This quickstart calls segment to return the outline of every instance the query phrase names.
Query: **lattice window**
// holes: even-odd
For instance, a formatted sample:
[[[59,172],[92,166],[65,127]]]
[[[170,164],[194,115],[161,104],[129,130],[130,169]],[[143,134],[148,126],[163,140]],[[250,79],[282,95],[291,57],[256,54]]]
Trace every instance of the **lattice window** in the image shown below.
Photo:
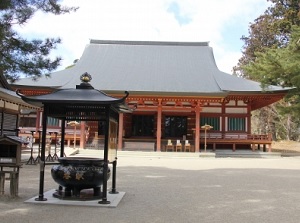
[[[200,126],[206,125],[207,124],[211,126],[213,126],[213,130],[219,131],[220,129],[220,118],[218,117],[202,117],[204,116],[200,117]]]
[[[17,126],[18,116],[17,114],[13,114],[3,113],[2,119],[3,117],[2,124],[2,135],[17,135]]]
[[[246,119],[244,118],[239,118],[229,117],[228,120],[228,131],[245,131],[246,129]]]
[[[50,126],[59,126],[59,119],[54,118],[50,117],[47,117],[47,125]]]

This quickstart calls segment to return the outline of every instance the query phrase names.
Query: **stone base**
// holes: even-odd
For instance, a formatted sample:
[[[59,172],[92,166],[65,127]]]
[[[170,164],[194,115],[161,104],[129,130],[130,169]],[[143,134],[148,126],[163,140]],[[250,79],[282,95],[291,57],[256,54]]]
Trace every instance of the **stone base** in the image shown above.
[[[60,199],[53,197],[53,194],[57,191],[54,189],[51,190],[44,193],[44,195],[45,201],[37,201],[35,200],[36,196],[30,199],[25,201],[25,203],[39,204],[43,205],[44,204],[61,205],[80,206],[100,207],[111,207],[115,208],[120,202],[124,196],[126,192],[120,192],[116,194],[107,193],[107,201],[111,202],[108,204],[101,204],[97,203],[102,200],[101,199],[91,200],[79,200],[81,201],[75,200],[68,200]]]

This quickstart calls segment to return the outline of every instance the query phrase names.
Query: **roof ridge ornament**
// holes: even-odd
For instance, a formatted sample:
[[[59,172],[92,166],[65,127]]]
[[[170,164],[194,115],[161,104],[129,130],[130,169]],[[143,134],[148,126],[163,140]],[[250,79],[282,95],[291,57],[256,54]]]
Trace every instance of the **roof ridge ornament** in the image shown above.
[[[86,72],[80,76],[80,80],[83,82],[87,83],[91,81],[92,80],[92,76],[88,73]]]
[[[80,85],[76,85],[76,89],[94,89],[90,84],[89,82],[92,80],[92,76],[88,73],[87,72],[83,73],[80,77],[81,83]]]

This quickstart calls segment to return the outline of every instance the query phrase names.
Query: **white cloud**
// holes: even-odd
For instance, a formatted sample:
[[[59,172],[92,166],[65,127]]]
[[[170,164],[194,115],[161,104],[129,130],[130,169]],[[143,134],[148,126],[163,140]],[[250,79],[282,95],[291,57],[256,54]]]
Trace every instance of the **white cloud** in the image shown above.
[[[125,1],[121,0],[91,0],[87,1],[81,0],[64,0],[61,4],[72,6],[80,6],[77,12],[64,15],[56,16],[40,13],[36,14],[34,18],[25,26],[21,29],[18,29],[23,35],[31,37],[61,37],[63,42],[54,54],[61,55],[64,59],[62,68],[72,64],[74,60],[80,58],[86,44],[88,44],[90,39],[117,40],[141,40],[164,41],[209,41],[214,50],[216,61],[220,70],[231,73],[231,68],[236,65],[237,61],[241,55],[240,50],[243,43],[238,39],[242,36],[231,36],[235,39],[228,39],[231,35],[227,34],[225,39],[224,32],[233,32],[233,30],[225,30],[229,26],[244,27],[241,31],[241,35],[247,35],[247,31],[249,23],[262,14],[267,7],[267,0],[212,0],[208,1],[200,0],[130,0]],[[178,15],[190,20],[186,23],[180,24],[179,20],[168,10],[171,4],[176,4],[178,7]],[[233,47],[232,43],[237,44]]]

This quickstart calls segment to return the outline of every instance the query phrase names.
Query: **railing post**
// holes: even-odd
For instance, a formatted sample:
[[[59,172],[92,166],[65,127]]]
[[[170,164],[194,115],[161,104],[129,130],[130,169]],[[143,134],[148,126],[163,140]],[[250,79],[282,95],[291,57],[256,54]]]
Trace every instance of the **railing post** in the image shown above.
[[[272,134],[270,133],[268,133],[268,140],[272,141]]]

